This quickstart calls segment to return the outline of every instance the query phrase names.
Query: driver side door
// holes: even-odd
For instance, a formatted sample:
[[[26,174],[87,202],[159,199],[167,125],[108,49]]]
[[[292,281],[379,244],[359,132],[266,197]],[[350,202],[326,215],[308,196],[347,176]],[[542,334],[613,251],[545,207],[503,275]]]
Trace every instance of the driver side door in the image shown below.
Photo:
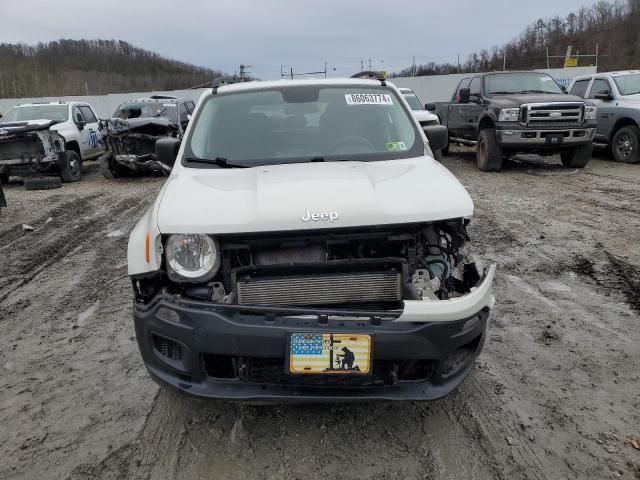
[[[86,120],[79,107],[77,105],[72,107],[72,118],[77,130],[79,148],[81,159],[84,160],[92,155],[92,150],[90,146],[89,130],[87,127]]]
[[[615,94],[609,81],[605,78],[600,77],[593,80],[589,93],[588,98],[597,108],[597,118],[596,141],[608,143],[610,134],[616,121],[615,106],[615,100],[601,100],[594,97],[599,92],[606,90],[610,92],[612,96]]]
[[[463,114],[466,104],[460,102],[460,97],[459,93],[462,88],[469,88],[471,80],[470,78],[465,78],[460,82],[448,107],[447,126],[450,132],[450,136],[457,137],[463,136],[466,128],[466,123]]]

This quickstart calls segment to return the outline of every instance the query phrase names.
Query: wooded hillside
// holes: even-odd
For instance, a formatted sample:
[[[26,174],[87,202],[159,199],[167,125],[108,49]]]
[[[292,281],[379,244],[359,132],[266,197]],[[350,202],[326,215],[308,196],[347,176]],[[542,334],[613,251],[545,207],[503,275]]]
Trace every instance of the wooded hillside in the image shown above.
[[[506,57],[506,69],[530,69],[547,67],[547,47],[550,56],[564,56],[568,46],[573,46],[573,54],[595,54],[597,44],[599,50],[598,71],[607,71],[640,68],[640,0],[616,0],[614,1],[600,1],[589,8],[584,7],[564,18],[556,16],[545,20],[541,18],[528,26],[520,36],[501,47],[494,46],[490,51],[485,49],[471,55],[462,65],[432,63],[416,66],[416,76],[463,72],[476,72],[501,70]],[[591,57],[579,58],[578,66],[589,66],[595,64],[595,58]],[[564,58],[552,58],[549,62],[551,68],[561,68],[564,64]],[[411,76],[412,66],[394,74],[398,76]],[[490,24],[482,28],[491,28]]]
[[[143,91],[181,89],[210,81],[221,74],[220,72],[169,59],[122,41],[114,40],[60,40],[33,46],[22,44],[0,44],[0,98],[42,96],[77,95]]]

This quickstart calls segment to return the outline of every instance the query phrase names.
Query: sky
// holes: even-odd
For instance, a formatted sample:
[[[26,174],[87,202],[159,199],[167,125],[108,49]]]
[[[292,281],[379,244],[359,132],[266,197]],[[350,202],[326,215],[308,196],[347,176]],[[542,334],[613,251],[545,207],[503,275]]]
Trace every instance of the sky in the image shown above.
[[[458,53],[462,60],[475,51],[506,43],[523,31],[526,26],[541,17],[563,16],[584,6],[590,6],[595,0],[333,0],[104,0],[90,2],[75,0],[0,0],[0,43],[34,43],[62,38],[84,39],[119,39],[174,59],[233,73],[243,64],[250,66],[247,70],[255,77],[263,79],[281,78],[281,64],[287,72],[301,73],[324,70],[326,61],[329,76],[347,76],[360,70],[361,63],[376,70],[396,71],[411,65],[414,56],[417,63],[457,61]]]

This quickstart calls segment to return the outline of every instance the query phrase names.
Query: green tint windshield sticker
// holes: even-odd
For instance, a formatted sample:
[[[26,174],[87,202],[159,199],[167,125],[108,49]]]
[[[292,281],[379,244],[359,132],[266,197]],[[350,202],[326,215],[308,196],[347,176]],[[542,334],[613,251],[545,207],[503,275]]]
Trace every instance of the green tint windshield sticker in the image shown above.
[[[387,151],[392,152],[397,152],[406,151],[407,149],[406,144],[403,142],[388,142],[387,141],[386,146]]]
[[[393,105],[392,97],[388,94],[345,94],[346,103],[349,105]]]

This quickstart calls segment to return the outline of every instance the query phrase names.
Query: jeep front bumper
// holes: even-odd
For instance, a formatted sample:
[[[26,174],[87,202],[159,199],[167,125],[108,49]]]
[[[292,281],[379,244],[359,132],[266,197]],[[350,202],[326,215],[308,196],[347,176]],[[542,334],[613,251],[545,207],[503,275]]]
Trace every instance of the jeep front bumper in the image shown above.
[[[368,313],[291,309],[261,308],[189,300],[161,292],[148,304],[134,304],[134,317],[137,340],[147,369],[155,380],[192,396],[233,400],[314,402],[321,401],[398,400],[432,400],[445,396],[457,387],[469,373],[484,344],[488,317],[494,300],[491,290],[495,269],[492,265],[483,279],[469,294],[446,301],[406,301],[403,311],[384,318]],[[291,375],[286,368],[290,334],[301,333],[344,333],[370,335],[372,343],[372,371],[367,375]]]

